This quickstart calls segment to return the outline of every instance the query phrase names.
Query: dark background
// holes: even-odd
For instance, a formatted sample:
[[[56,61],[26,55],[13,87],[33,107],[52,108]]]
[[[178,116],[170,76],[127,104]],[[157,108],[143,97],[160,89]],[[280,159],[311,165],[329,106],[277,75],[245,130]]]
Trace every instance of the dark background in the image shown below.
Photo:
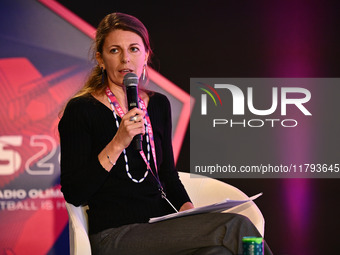
[[[135,16],[141,20],[149,30],[154,51],[153,66],[157,71],[189,93],[190,77],[233,77],[237,78],[254,77],[339,77],[339,72],[339,1],[298,0],[294,1],[213,1],[138,1],[103,1],[57,0],[63,5],[90,24],[95,27],[106,14],[113,12],[124,12]],[[225,181],[237,187],[250,196],[262,191],[264,195],[256,201],[266,220],[265,238],[275,254],[338,254],[338,246],[337,236],[340,223],[338,215],[340,204],[337,197],[340,192],[339,179],[310,179],[302,180],[272,179],[230,179]],[[293,225],[291,216],[295,205],[286,200],[285,193],[303,188],[308,195],[308,201],[301,197],[301,202],[309,205],[304,213],[309,220],[307,224]],[[189,132],[187,132],[177,164],[178,170],[189,171]],[[334,118],[336,118],[338,109],[334,109]]]

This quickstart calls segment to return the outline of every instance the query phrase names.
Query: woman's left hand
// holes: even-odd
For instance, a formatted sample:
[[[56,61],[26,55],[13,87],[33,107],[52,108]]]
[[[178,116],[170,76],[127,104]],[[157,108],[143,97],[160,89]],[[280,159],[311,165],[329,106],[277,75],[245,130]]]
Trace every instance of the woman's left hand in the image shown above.
[[[183,204],[180,209],[179,212],[187,210],[195,208],[194,207],[194,206],[191,202],[187,202]]]

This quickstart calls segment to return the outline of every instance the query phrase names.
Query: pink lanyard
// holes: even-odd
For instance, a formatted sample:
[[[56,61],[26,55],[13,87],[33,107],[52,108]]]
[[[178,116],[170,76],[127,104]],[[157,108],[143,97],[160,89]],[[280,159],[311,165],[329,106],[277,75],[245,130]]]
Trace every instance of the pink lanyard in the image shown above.
[[[156,171],[157,174],[158,172],[156,157],[156,154],[154,140],[153,132],[149,115],[144,101],[139,97],[139,102],[140,108],[145,114],[146,123],[147,125],[147,129],[150,140],[151,149],[155,167]],[[110,99],[110,100],[114,106],[114,107],[117,111],[118,114],[122,119],[125,114],[123,110],[119,104],[115,96],[112,92],[108,86],[106,89],[106,94]],[[151,172],[154,175],[143,150],[141,150],[140,153],[144,161]]]

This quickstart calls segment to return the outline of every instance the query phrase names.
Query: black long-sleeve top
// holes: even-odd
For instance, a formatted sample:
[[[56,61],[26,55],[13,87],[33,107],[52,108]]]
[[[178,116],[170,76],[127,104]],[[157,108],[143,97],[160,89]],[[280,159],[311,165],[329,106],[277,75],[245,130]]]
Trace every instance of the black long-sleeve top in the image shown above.
[[[117,129],[112,111],[90,95],[71,99],[67,105],[59,124],[61,152],[61,189],[66,201],[77,206],[84,204],[89,204],[88,216],[89,220],[89,233],[93,234],[109,228],[135,223],[143,223],[148,221],[150,217],[159,216],[175,212],[161,196],[156,181],[153,175],[149,173],[146,179],[141,183],[135,183],[127,176],[123,152],[109,173],[101,165],[98,159],[98,155],[114,136]],[[190,200],[179,178],[174,163],[171,139],[171,112],[169,100],[163,94],[155,93],[150,98],[147,109],[149,114],[154,134],[157,163],[159,176],[168,198],[177,209]],[[138,152],[129,146],[126,150],[130,172],[134,179],[141,180],[146,170],[146,164]],[[155,173],[154,163],[151,152],[150,166]],[[147,156],[145,136],[143,142],[144,151]],[[120,123],[121,118],[117,116]]]

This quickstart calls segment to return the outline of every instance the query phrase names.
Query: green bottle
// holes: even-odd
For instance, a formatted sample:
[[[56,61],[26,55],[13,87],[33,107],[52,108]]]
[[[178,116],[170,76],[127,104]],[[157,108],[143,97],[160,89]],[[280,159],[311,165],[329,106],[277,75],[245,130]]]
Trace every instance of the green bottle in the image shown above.
[[[264,238],[260,237],[247,236],[242,238],[243,246],[243,255],[263,255],[264,253],[263,243],[263,239]]]

